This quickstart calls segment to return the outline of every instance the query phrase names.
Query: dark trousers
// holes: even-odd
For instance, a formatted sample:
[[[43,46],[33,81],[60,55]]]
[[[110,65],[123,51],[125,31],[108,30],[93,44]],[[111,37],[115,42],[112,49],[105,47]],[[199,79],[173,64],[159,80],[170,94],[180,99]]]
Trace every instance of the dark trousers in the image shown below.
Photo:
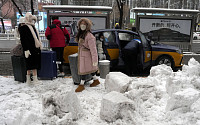
[[[137,53],[134,53],[128,50],[126,51],[127,50],[123,51],[123,58],[125,65],[125,72],[128,76],[129,75],[137,74]]]
[[[58,64],[59,68],[59,71],[62,72],[63,72],[63,64],[64,58],[63,57],[64,47],[56,47],[51,49],[56,52],[57,60],[58,61],[62,62],[60,63],[62,64]]]
[[[87,75],[81,75],[81,80],[86,80]],[[92,75],[93,76],[97,73],[95,72],[90,74]]]

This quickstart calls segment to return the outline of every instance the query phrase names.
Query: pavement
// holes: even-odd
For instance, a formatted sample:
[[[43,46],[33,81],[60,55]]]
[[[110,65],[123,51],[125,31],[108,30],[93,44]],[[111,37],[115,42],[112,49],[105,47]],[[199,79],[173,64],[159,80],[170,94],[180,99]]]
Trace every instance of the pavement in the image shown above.
[[[0,75],[3,76],[12,76],[13,74],[13,72],[11,60],[11,54],[8,52],[2,52],[0,48]],[[200,54],[189,53],[185,53],[184,56],[183,60],[183,64],[188,64],[189,59],[193,57],[193,58],[199,62],[200,62]],[[64,65],[64,70],[65,74],[69,75],[70,74],[70,70],[69,65]]]
[[[13,75],[12,65],[11,60],[11,54],[9,53],[10,49],[14,47],[15,45],[16,47],[16,42],[13,38],[13,40],[8,40],[4,39],[6,40],[0,40],[1,41],[0,44],[0,75],[2,76]],[[199,62],[200,62],[200,54],[196,54],[189,52],[191,53],[185,53],[184,56],[183,60],[183,64],[188,64],[189,59],[193,57],[193,58]],[[192,45],[193,50],[192,48],[192,50],[197,53],[200,53],[200,40],[197,40],[199,41],[195,41]],[[64,68],[64,72],[67,74],[71,73],[70,72],[69,65],[65,65]]]
[[[12,64],[11,60],[11,56],[10,52],[6,51],[8,52],[3,51],[2,52],[0,48],[0,76],[12,76],[13,74]],[[67,76],[69,76],[69,74],[71,74],[70,70],[69,65],[64,65],[63,68],[64,71]]]
[[[0,52],[0,75],[5,76],[10,75],[8,76],[13,75],[12,63],[11,62],[11,57],[10,53],[6,52]]]

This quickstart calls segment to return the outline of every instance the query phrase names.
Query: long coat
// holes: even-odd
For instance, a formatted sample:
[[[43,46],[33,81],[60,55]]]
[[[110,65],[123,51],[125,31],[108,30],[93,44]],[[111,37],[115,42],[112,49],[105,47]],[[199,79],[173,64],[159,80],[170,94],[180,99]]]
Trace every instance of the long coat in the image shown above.
[[[84,75],[96,72],[98,68],[97,66],[93,66],[93,63],[98,63],[98,56],[96,46],[96,40],[94,36],[89,31],[85,37],[85,39],[81,39],[80,37],[78,44],[79,42],[78,47],[78,74],[80,75]]]
[[[27,70],[38,69],[42,68],[41,67],[41,52],[40,48],[36,48],[35,46],[35,42],[32,34],[28,26],[26,25],[22,25],[24,26],[19,26],[19,27],[18,31],[19,29],[21,43],[24,51],[29,50],[31,54],[29,57],[25,59],[26,61],[26,66]],[[33,28],[36,33],[36,30],[34,26]],[[38,35],[37,37],[39,37]]]

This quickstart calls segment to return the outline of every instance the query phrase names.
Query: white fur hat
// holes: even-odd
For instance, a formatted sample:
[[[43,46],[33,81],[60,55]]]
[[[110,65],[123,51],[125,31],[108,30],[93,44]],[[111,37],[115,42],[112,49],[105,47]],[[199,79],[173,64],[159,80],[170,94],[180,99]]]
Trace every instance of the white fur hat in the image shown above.
[[[32,17],[32,21],[33,20],[37,21],[37,18],[34,14]]]
[[[25,23],[25,17],[20,17],[19,21],[19,25],[21,23]]]

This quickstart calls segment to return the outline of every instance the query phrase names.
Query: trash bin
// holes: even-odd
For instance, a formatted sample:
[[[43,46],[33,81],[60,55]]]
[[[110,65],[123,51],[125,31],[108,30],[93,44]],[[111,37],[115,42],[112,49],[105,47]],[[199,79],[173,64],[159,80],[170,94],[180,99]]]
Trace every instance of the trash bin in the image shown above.
[[[80,74],[79,76],[78,73],[78,65],[77,67],[78,59],[78,54],[76,53],[68,56],[70,68],[73,81],[75,85],[79,85],[81,80]],[[87,77],[86,78],[85,83],[91,80],[92,79],[92,75],[90,74],[85,76]]]
[[[110,72],[110,61],[108,60],[102,60],[100,61],[99,62],[99,66],[100,74],[100,78],[101,78],[105,79],[107,74]]]

